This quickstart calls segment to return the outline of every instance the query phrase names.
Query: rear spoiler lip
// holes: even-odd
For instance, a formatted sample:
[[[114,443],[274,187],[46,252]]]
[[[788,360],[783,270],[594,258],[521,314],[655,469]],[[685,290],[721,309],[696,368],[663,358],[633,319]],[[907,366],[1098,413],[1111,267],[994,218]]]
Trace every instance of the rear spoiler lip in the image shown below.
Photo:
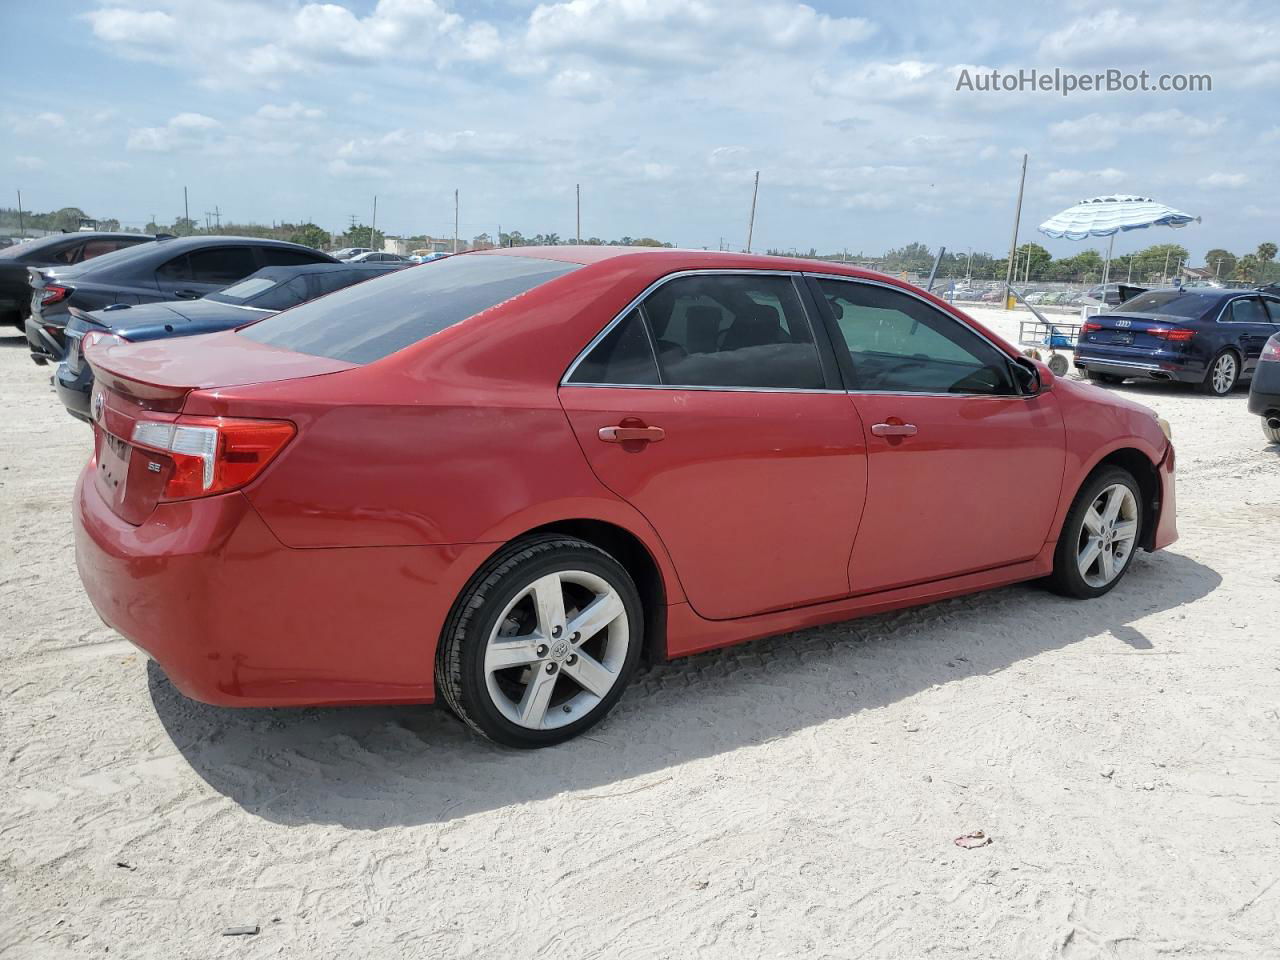
[[[95,382],[103,388],[127,397],[145,409],[167,412],[180,412],[187,396],[194,388],[187,386],[177,386],[152,383],[118,373],[103,365],[94,357],[101,349],[96,338],[82,345],[82,357],[93,371]],[[108,336],[101,339],[112,341],[114,337]]]

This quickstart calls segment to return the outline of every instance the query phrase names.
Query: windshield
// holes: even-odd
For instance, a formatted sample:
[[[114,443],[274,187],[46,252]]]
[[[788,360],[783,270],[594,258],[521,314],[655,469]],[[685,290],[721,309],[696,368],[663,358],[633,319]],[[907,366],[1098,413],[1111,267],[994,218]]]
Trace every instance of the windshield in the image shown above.
[[[384,357],[459,322],[579,268],[580,264],[501,255],[451,257],[432,264],[415,266],[360,283],[269,318],[242,330],[241,335],[271,346],[356,363],[367,363]]]
[[[1196,318],[1205,314],[1215,303],[1203,296],[1176,290],[1144,292],[1107,312],[1122,314],[1130,313],[1173,316],[1185,318]]]
[[[217,292],[208,295],[207,299],[230,303],[242,303],[259,294],[269,289],[278,282],[274,279],[263,277],[251,277]]]

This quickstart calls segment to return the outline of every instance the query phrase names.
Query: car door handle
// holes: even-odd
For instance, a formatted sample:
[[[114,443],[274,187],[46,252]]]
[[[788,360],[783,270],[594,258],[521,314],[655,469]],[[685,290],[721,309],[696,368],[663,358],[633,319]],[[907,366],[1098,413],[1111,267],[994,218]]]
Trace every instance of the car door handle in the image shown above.
[[[665,430],[655,426],[630,426],[616,425],[599,428],[598,438],[604,442],[617,443],[637,441],[642,442],[654,442],[661,441],[665,436]]]
[[[180,289],[175,291],[175,296],[181,299],[198,299],[202,297],[202,293],[199,291],[187,289]]]
[[[873,435],[883,437],[906,437],[915,436],[918,431],[914,424],[904,423],[877,423],[872,426],[871,430]]]

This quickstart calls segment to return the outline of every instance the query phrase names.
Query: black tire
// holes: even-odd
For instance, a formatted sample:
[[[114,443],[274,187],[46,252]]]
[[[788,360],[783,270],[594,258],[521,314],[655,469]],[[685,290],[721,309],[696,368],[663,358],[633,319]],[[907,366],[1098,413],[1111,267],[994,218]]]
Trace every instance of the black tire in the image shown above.
[[[1201,392],[1211,396],[1227,396],[1239,384],[1241,371],[1241,363],[1239,355],[1228,347],[1216,354],[1207,367],[1204,380],[1198,385]],[[1226,356],[1231,358],[1233,372],[1224,390],[1215,385],[1215,371]]]
[[[1139,485],[1130,472],[1118,467],[1108,466],[1095,471],[1081,487],[1065,519],[1054,555],[1054,569],[1047,581],[1049,587],[1060,595],[1081,599],[1089,599],[1099,597],[1109,592],[1122,580],[1139,548],[1145,508]],[[1077,558],[1085,537],[1085,514],[1104,491],[1116,484],[1126,485],[1133,495],[1136,512],[1136,529],[1132,544],[1119,569],[1110,581],[1102,585],[1090,584],[1079,569]]]
[[[1123,383],[1124,378],[1111,374],[1102,373],[1094,371],[1087,371],[1087,378],[1091,381],[1106,385],[1118,385]]]
[[[437,659],[437,684],[446,704],[465,723],[488,738],[503,745],[527,749],[553,745],[571,739],[602,720],[622,696],[640,658],[644,632],[644,611],[638,590],[626,569],[608,553],[585,541],[562,535],[541,535],[514,542],[497,554],[475,575],[458,599],[442,634]],[[485,652],[498,621],[513,600],[546,574],[580,570],[602,579],[618,594],[626,615],[627,649],[608,694],[574,721],[549,729],[533,729],[509,720],[492,695],[486,681]],[[586,690],[566,675],[555,680],[552,687],[568,686],[567,692]],[[597,642],[592,638],[582,638],[581,650],[585,654],[589,643]],[[561,669],[565,672],[576,657],[572,653]],[[545,665],[541,660],[527,669],[540,670]]]

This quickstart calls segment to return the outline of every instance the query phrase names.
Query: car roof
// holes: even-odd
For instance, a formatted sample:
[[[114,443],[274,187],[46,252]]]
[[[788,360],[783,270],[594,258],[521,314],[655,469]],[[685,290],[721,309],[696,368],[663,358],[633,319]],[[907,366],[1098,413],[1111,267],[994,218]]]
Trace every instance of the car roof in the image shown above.
[[[700,248],[642,247],[579,245],[559,246],[518,246],[471,252],[463,255],[499,255],[520,256],[589,265],[626,257],[663,258],[688,262],[688,269],[743,269],[836,274],[882,280],[887,274],[839,262],[809,258],[787,257],[705,250]]]

